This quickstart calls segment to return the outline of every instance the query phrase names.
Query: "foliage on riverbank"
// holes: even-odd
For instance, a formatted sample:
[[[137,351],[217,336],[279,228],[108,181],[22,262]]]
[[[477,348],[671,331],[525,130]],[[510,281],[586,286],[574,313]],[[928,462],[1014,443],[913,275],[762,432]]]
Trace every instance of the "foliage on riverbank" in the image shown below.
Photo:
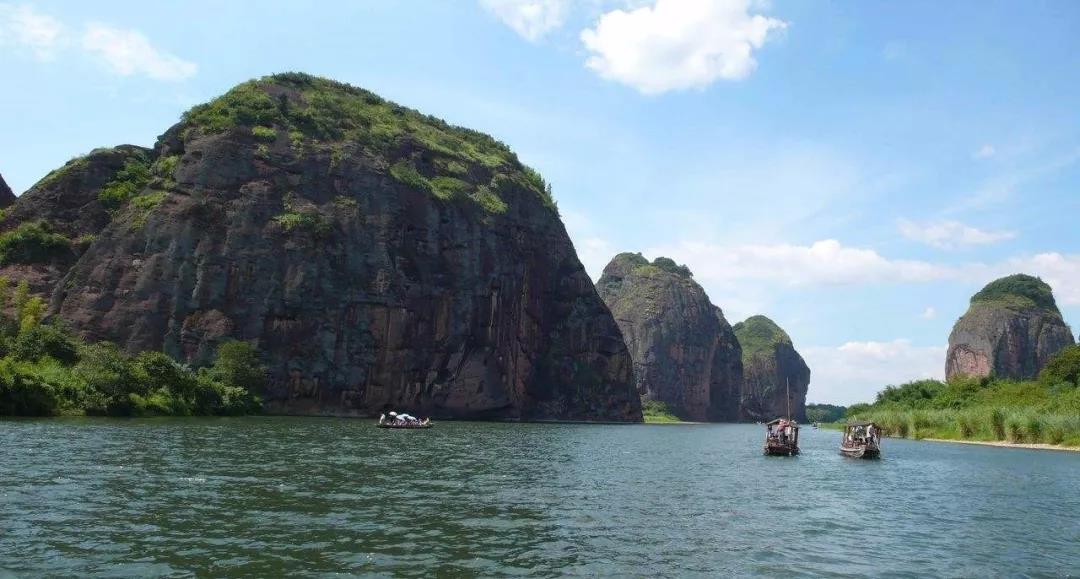
[[[642,401],[642,412],[645,423],[674,423],[683,422],[671,409],[667,404],[659,401],[649,400]]]
[[[1037,380],[1027,381],[963,378],[950,381],[922,380],[887,388],[878,394],[874,404],[857,404],[848,408],[847,418],[872,420],[880,425],[888,435],[911,438],[932,438],[981,441],[1000,441],[1080,446],[1080,346],[1073,346],[1062,351],[1049,362]]]
[[[31,297],[25,283],[20,284],[12,295],[6,279],[0,277],[0,416],[38,416],[83,414],[125,416],[246,414],[259,411],[260,401],[254,393],[265,381],[265,373],[254,348],[246,342],[228,341],[219,346],[216,362],[210,367],[194,369],[180,364],[161,352],[145,352],[133,357],[125,354],[113,344],[105,342],[92,344],[81,341],[57,325],[43,324],[44,302],[38,297]]]
[[[806,413],[807,421],[813,423],[831,423],[840,421],[845,417],[846,407],[842,406],[827,404],[806,404]]]

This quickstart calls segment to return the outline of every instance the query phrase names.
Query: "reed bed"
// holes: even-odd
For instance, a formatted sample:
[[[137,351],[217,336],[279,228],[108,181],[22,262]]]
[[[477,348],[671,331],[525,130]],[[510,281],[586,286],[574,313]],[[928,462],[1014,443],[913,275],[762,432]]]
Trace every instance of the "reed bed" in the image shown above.
[[[931,438],[984,441],[1006,441],[1016,443],[1037,443],[1076,446],[1080,446],[1080,415],[1061,413],[1047,413],[1031,409],[999,407],[986,408],[942,409],[870,409],[856,418],[875,421],[888,436],[916,439]]]

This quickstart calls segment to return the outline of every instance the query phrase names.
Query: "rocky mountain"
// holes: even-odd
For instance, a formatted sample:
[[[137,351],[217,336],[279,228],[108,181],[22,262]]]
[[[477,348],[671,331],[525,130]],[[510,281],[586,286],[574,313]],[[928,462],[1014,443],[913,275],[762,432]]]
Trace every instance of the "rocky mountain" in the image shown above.
[[[768,420],[785,415],[788,411],[787,391],[790,396],[790,413],[797,420],[805,420],[806,397],[810,380],[810,370],[795,348],[788,334],[770,319],[760,314],[735,325],[733,329],[741,347],[744,372],[741,405],[741,418],[747,420]]]
[[[54,278],[39,280],[36,289],[52,292],[51,312],[88,340],[111,340],[129,351],[160,350],[192,364],[208,364],[219,341],[233,337],[258,345],[271,374],[264,395],[269,411],[318,414],[375,414],[388,407],[445,417],[638,421],[642,416],[632,377],[632,362],[618,328],[578,260],[545,182],[499,141],[396,105],[360,88],[290,72],[244,83],[209,103],[195,107],[161,136],[152,151],[128,146],[96,151],[53,172],[20,198],[0,225],[8,238],[27,237],[32,250],[10,264],[53,269]]]
[[[956,322],[950,335],[946,366],[947,379],[962,375],[981,377],[990,376],[1020,380],[1034,378],[1053,354],[1074,343],[1074,338],[1057,307],[1050,286],[1038,278],[1019,273],[993,281],[972,297],[968,311]]]
[[[0,174],[0,209],[5,208],[13,204],[17,198]]]
[[[742,355],[732,330],[719,308],[713,305],[700,285],[693,280],[690,270],[667,258],[659,257],[651,263],[640,254],[623,253],[614,257],[606,267],[596,288],[618,323],[634,361],[634,374],[638,391],[643,399],[665,402],[680,417],[691,420],[733,421],[737,419],[742,370]]]

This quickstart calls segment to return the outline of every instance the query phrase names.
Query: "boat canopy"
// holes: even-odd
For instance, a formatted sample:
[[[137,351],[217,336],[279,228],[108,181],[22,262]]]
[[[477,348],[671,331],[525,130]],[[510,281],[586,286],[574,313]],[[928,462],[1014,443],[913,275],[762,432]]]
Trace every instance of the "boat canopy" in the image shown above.
[[[793,425],[797,424],[796,421],[785,418],[778,418],[766,423],[767,426],[773,425],[781,423],[789,423]]]
[[[847,428],[856,427],[877,426],[876,423],[869,421],[855,421],[851,422],[848,422],[846,425]]]

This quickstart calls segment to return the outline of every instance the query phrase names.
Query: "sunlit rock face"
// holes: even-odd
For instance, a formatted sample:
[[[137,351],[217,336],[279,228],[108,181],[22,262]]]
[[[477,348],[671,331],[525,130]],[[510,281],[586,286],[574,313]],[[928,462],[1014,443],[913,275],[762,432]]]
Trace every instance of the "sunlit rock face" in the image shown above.
[[[946,378],[961,376],[984,377],[991,376],[1018,380],[1034,378],[1051,357],[1060,350],[1074,343],[1074,338],[1057,307],[1050,286],[1035,277],[1019,274],[995,280],[972,297],[969,309],[955,324],[950,335],[946,366]]]
[[[604,271],[596,287],[618,323],[634,361],[634,374],[638,392],[643,399],[664,402],[681,418],[698,421],[733,421],[739,418],[739,396],[742,378],[742,355],[732,330],[719,308],[713,305],[700,285],[694,281],[690,270],[666,258],[658,258],[651,263],[639,254],[623,253],[614,257]]]
[[[758,315],[736,324],[734,330],[742,349],[744,373],[740,409],[741,419],[763,421],[790,414],[795,420],[805,420],[805,403],[810,380],[810,369],[795,348],[789,335],[768,317]]]
[[[391,407],[423,415],[472,418],[640,421],[640,403],[633,385],[631,359],[616,324],[581,265],[543,180],[497,140],[390,103],[363,89],[300,74],[284,74],[244,83],[212,102],[194,108],[142,155],[146,168],[95,177],[43,206],[24,209],[57,228],[74,218],[69,236],[93,235],[52,288],[52,313],[88,339],[114,341],[129,351],[160,350],[192,364],[206,364],[225,337],[251,341],[261,349],[271,377],[264,396],[270,412],[371,415]],[[60,216],[81,203],[81,218]]]

